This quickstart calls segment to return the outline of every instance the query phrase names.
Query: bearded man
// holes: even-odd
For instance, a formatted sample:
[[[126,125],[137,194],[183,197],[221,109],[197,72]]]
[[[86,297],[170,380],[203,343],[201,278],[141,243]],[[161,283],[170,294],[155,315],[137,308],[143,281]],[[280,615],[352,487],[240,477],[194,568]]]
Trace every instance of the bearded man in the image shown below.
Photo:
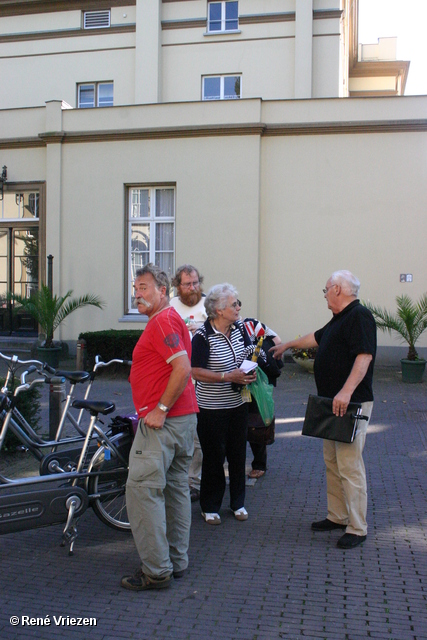
[[[186,323],[188,328],[192,335],[204,323],[207,318],[204,302],[204,296],[202,288],[203,278],[195,267],[189,264],[184,264],[178,268],[172,281],[172,285],[176,288],[177,295],[170,300],[170,304],[176,310]]]
[[[197,268],[190,264],[184,264],[177,268],[172,284],[176,289],[176,295],[170,300],[170,304],[179,314],[185,322],[192,337],[196,330],[206,321],[207,317],[206,310],[204,304],[205,296],[202,289],[203,277],[199,272]],[[190,495],[193,502],[198,500],[200,496],[200,487],[202,464],[203,457],[198,436],[196,434],[194,442],[194,453],[189,472]]]

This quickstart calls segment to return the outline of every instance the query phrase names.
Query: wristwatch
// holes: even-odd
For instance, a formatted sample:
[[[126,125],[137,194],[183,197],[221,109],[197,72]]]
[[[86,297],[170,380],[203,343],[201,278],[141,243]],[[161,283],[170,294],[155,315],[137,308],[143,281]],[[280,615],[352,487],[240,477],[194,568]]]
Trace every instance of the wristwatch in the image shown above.
[[[165,413],[168,413],[170,409],[165,405],[160,402],[159,402],[157,406],[159,407],[159,409]]]

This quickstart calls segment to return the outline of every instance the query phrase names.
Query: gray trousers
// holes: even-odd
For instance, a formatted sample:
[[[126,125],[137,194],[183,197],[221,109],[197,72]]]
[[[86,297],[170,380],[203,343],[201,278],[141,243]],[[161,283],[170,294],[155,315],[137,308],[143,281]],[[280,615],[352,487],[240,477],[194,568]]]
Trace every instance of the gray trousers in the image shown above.
[[[328,519],[339,524],[345,524],[347,533],[363,536],[367,534],[367,488],[365,467],[362,455],[365,443],[368,423],[364,421],[360,421],[355,439],[351,444],[328,440],[323,440],[323,451],[326,468],[327,491]],[[370,418],[374,402],[364,402],[362,406],[362,414]]]
[[[126,505],[132,531],[137,550],[140,557],[144,574],[157,578],[168,576],[174,571],[180,571],[187,568],[189,539],[191,520],[191,506],[188,479],[188,472],[193,452],[193,446],[197,420],[195,413],[184,416],[167,418],[162,429],[156,430],[149,428],[140,420],[130,454],[128,479],[126,489]]]

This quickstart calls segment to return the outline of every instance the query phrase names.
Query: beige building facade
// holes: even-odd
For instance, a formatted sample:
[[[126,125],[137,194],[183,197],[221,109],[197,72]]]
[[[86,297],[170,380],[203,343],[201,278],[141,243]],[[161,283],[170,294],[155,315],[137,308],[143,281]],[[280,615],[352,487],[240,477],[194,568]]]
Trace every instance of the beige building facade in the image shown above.
[[[259,316],[286,340],[319,327],[331,317],[321,291],[333,270],[350,268],[362,281],[361,297],[392,308],[396,294],[408,293],[416,298],[426,290],[425,238],[427,234],[427,96],[403,96],[409,63],[381,58],[368,50],[362,58],[357,43],[357,2],[341,0],[245,0],[222,2],[199,0],[34,1],[22,3],[0,0],[0,75],[4,89],[0,94],[0,172],[4,166],[0,207],[0,296],[12,289],[29,294],[46,276],[46,257],[52,254],[54,292],[97,293],[108,303],[104,311],[84,309],[69,317],[58,338],[75,341],[79,331],[144,327],[143,320],[132,307],[132,275],[137,267],[152,259],[171,272],[184,261],[197,265],[205,276],[205,286],[228,280],[238,288],[245,314]],[[382,357],[402,355],[391,338],[379,335]],[[1,329],[6,332],[12,327],[7,303],[2,304]]]

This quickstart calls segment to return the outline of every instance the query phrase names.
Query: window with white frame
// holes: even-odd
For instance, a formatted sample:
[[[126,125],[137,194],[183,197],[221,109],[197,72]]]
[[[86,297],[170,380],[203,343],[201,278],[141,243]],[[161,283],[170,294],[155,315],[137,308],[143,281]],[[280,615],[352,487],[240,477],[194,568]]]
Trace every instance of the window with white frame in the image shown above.
[[[109,9],[105,10],[97,11],[89,11],[83,12],[83,29],[89,29],[106,28],[110,27],[110,17],[111,13]]]
[[[78,108],[83,108],[106,107],[113,106],[113,82],[98,82],[94,83],[86,83],[78,85]]]
[[[238,30],[238,1],[221,1],[219,2],[213,1],[208,3],[208,32],[221,32]]]
[[[223,75],[221,76],[205,76],[202,80],[202,100],[222,100],[237,99],[241,98],[241,75]]]
[[[136,270],[150,262],[156,264],[171,277],[174,273],[175,255],[175,188],[167,186],[157,186],[155,187],[131,187],[128,191],[128,304],[127,313],[137,313],[134,303],[134,295],[133,286]]]

